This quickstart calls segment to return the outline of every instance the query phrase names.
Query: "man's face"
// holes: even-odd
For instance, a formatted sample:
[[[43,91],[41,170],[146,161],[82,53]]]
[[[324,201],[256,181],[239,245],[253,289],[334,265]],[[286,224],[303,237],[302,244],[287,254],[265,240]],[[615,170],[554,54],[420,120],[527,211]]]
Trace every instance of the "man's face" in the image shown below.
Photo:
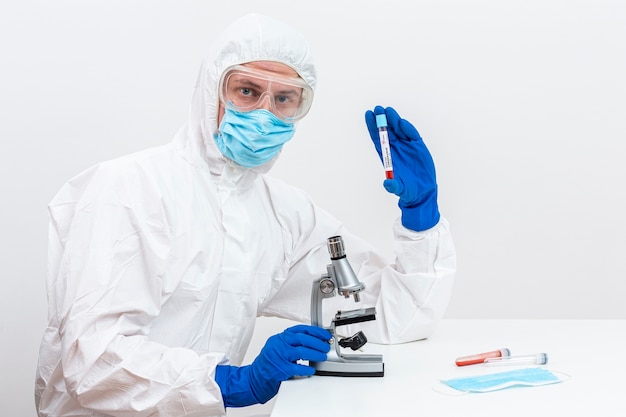
[[[298,78],[298,75],[296,71],[287,65],[281,63],[269,61],[254,61],[248,63],[242,64],[245,68],[262,71],[271,75],[279,77],[294,78]],[[273,112],[271,99],[268,97],[263,99],[255,108],[264,109]],[[219,127],[225,112],[225,110],[222,101],[220,101],[218,111],[218,117],[217,122]],[[261,89],[266,89],[268,86],[260,86]]]

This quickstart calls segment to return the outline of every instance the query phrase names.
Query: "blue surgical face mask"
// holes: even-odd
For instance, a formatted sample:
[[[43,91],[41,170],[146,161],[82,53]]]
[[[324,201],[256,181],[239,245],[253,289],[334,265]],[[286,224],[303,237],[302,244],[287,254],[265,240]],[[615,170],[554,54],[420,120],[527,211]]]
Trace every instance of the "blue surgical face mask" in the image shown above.
[[[219,132],[215,134],[216,144],[223,155],[244,167],[250,168],[262,165],[274,158],[280,151],[283,145],[292,138],[295,131],[294,124],[282,121],[272,113],[264,109],[258,109],[246,112],[240,112],[227,107],[219,128]]]
[[[450,379],[440,381],[444,384],[461,392],[488,392],[511,387],[522,386],[537,386],[556,383],[563,381],[559,377],[547,369],[541,368],[527,368],[516,370],[476,376]]]

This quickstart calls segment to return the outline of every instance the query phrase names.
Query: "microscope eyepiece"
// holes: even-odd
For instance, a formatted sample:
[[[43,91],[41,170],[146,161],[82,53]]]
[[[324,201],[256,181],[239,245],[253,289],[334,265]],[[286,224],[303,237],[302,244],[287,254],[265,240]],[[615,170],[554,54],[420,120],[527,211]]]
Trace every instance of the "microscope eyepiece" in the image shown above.
[[[335,236],[328,238],[327,244],[331,259],[338,259],[342,258],[346,256],[345,251],[343,240],[341,236]]]

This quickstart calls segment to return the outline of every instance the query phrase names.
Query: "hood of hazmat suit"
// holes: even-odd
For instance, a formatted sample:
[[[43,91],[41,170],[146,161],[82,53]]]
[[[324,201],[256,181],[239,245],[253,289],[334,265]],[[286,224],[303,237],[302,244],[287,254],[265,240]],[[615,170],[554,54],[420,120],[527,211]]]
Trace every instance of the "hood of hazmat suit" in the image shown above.
[[[298,32],[285,23],[261,15],[253,14],[237,20],[220,35],[202,64],[193,93],[188,123],[178,135],[177,139],[179,144],[185,151],[185,158],[201,166],[208,166],[212,173],[221,175],[225,164],[230,165],[229,170],[238,170],[240,175],[254,178],[256,173],[264,173],[270,170],[277,158],[259,167],[252,169],[243,169],[222,155],[215,144],[214,136],[218,128],[218,111],[219,103],[218,84],[223,73],[232,66],[253,61],[270,61],[282,63],[294,69],[303,80],[314,90],[316,85],[316,74],[312,55],[306,39]]]
[[[188,121],[170,143],[98,164],[71,178],[50,202],[47,285],[49,322],[42,339],[35,391],[38,416],[144,417],[225,415],[220,389],[214,379],[217,364],[242,365],[258,316],[274,316],[310,324],[311,283],[325,273],[329,259],[326,238],[342,234],[354,270],[366,286],[360,303],[377,308],[377,319],[364,327],[370,341],[385,343],[403,342],[427,337],[447,306],[455,269],[455,254],[445,219],[431,229],[420,233],[404,229],[398,219],[394,225],[396,263],[386,262],[372,247],[348,231],[339,221],[318,206],[303,192],[267,175],[274,161],[253,169],[244,168],[221,156],[213,138],[217,128],[219,76],[230,66],[257,60],[278,61],[291,67],[313,88],[317,79],[309,50],[301,34],[283,23],[255,13],[236,20],[217,40],[202,65],[193,93]],[[338,305],[328,308],[331,315],[338,308],[356,309],[355,304],[336,297]]]

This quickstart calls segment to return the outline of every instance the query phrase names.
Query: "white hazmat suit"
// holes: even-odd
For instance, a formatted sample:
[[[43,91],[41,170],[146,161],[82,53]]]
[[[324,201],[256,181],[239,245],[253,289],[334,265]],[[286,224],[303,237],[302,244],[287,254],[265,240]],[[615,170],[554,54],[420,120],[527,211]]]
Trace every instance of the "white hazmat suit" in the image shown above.
[[[39,416],[204,416],[224,414],[221,392],[213,377],[217,364],[241,365],[258,316],[277,316],[309,324],[311,283],[325,272],[329,259],[326,238],[341,234],[353,269],[368,288],[361,295],[363,306],[376,306],[377,320],[362,324],[370,342],[389,343],[405,342],[428,337],[447,306],[455,273],[455,252],[445,218],[428,231],[416,232],[404,228],[398,220],[394,227],[396,263],[387,265],[374,249],[351,233],[339,221],[313,203],[305,193],[267,175],[273,161],[257,169],[245,169],[222,157],[214,142],[217,121],[219,76],[230,66],[256,60],[278,61],[292,67],[313,88],[316,78],[310,53],[301,35],[281,23],[259,15],[249,15],[235,22],[217,41],[203,64],[193,94],[189,120],[171,143],[96,165],[68,181],[50,203],[49,256],[47,283],[49,298],[49,323],[42,341],[36,383],[36,404]]]

